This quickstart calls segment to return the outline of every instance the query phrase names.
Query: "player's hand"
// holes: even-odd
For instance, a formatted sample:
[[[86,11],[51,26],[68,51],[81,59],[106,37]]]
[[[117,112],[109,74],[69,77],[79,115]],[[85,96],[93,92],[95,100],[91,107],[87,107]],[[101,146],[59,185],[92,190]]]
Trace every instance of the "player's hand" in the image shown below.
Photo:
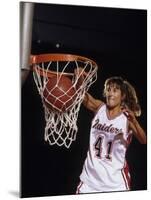
[[[85,78],[87,75],[87,74],[84,70],[83,68],[76,68],[74,71],[75,77],[76,89],[79,89],[83,82],[84,82]]]
[[[116,136],[115,134],[114,141],[119,140],[120,140],[120,143],[124,145],[126,148],[127,146],[127,142],[124,138],[124,136],[122,132],[120,134],[119,132]]]
[[[133,123],[136,122],[136,118],[133,111],[132,111],[126,106],[122,106],[121,109],[122,111],[129,121]]]
[[[84,69],[80,67],[75,69],[74,68],[74,72],[75,76],[80,77],[78,76],[82,77],[80,76],[84,77],[88,74],[84,71]]]

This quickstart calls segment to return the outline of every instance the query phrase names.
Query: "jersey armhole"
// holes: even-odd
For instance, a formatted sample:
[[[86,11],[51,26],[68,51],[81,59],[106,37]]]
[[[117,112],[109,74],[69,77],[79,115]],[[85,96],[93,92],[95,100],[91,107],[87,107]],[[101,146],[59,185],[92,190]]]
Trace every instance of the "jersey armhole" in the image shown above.
[[[93,119],[94,119],[98,112],[105,104],[103,101],[94,113]],[[92,121],[93,121],[93,120],[92,119]]]
[[[128,146],[129,146],[132,140],[133,135],[133,131],[129,126],[129,121],[127,119],[127,129],[126,127],[127,131],[127,142]]]
[[[128,135],[132,135],[134,131],[130,126],[130,124],[128,120],[127,121],[127,131]]]

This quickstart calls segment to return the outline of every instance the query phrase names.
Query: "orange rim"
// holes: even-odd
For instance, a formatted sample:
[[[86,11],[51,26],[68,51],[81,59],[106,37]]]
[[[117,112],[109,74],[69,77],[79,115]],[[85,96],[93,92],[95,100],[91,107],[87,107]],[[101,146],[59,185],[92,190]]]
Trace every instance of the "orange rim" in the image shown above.
[[[39,72],[38,73],[39,75],[50,78],[53,76],[56,76],[58,74],[59,75],[72,76],[75,74],[73,73],[68,73],[62,72],[64,73],[59,72],[51,71],[53,70],[49,70],[45,71],[47,70],[41,68],[37,65],[35,66],[33,66],[33,71]]]
[[[79,61],[84,62],[88,61],[92,63],[93,65],[93,67],[97,67],[97,64],[92,60],[88,58],[82,56],[67,54],[42,54],[38,55],[31,55],[30,58],[30,64],[33,65],[33,70],[38,72],[39,75],[43,76],[47,77],[46,76],[51,78],[53,76],[57,74],[59,74],[60,76],[60,74],[68,76],[72,76],[75,74],[73,73],[68,73],[62,72],[64,73],[58,72],[57,72],[49,70],[46,71],[46,70],[40,68],[38,65],[39,64],[43,62],[58,61]]]
[[[83,62],[89,61],[90,62],[95,66],[97,66],[97,64],[92,60],[88,58],[82,56],[67,54],[42,54],[38,55],[31,55],[30,59],[30,63],[33,64],[38,64],[43,62],[56,61],[75,61],[75,60]]]

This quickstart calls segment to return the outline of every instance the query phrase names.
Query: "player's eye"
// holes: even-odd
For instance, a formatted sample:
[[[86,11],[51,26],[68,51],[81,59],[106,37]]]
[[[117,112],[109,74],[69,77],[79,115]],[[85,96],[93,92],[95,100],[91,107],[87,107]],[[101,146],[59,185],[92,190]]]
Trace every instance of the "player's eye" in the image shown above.
[[[114,88],[113,91],[114,93],[117,92],[117,88]]]

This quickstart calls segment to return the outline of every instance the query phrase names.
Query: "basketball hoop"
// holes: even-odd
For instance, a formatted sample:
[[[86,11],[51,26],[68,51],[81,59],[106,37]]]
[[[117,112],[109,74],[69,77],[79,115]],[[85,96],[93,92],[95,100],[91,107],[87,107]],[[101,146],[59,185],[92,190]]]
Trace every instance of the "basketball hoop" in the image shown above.
[[[40,55],[31,55],[31,61],[33,68],[33,76],[39,93],[41,97],[44,109],[46,122],[44,139],[49,142],[50,146],[56,144],[60,146],[64,145],[65,147],[69,148],[72,142],[76,140],[77,130],[78,132],[77,124],[77,120],[80,107],[86,93],[91,85],[96,81],[97,77],[97,65],[94,61],[89,59],[85,57],[75,55],[63,54],[44,54]],[[80,81],[82,76],[82,82]],[[78,72],[75,74],[74,72]]]

